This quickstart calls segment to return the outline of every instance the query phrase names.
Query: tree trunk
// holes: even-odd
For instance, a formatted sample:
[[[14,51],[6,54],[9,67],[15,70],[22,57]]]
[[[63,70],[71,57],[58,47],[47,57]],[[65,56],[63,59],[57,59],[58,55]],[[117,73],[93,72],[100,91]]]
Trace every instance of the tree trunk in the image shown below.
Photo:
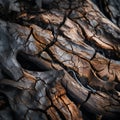
[[[39,4],[39,1],[25,0],[0,0],[0,120],[53,120],[116,120],[120,119],[120,60],[120,28],[120,10],[119,8],[120,2],[116,0],[103,0],[54,0],[48,3],[44,2]]]

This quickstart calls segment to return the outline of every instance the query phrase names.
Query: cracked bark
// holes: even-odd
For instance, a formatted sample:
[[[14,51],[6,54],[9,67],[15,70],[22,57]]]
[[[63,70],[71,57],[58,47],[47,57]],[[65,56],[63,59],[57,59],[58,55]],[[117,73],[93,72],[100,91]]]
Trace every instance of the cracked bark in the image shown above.
[[[11,120],[15,119],[24,120],[87,120],[97,120],[101,119],[104,120],[109,119],[113,120],[119,119],[120,109],[120,60],[120,48],[119,41],[120,37],[119,20],[119,7],[116,7],[117,5],[116,1],[99,0],[99,2],[96,0],[61,0],[55,0],[51,3],[47,4],[43,4],[41,9],[34,1],[30,0],[23,1],[7,0],[4,2],[0,0],[0,120]]]

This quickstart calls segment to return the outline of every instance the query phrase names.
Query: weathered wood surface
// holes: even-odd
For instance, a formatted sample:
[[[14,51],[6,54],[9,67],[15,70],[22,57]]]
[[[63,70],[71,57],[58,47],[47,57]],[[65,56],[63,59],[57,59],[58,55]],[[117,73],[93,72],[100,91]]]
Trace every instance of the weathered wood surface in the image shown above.
[[[45,4],[40,9],[35,2],[29,1],[23,1],[15,2],[14,0],[8,1],[9,5],[1,0],[0,3],[0,74],[0,119],[5,120],[10,120],[15,119],[24,120],[73,120],[106,119],[119,119],[120,109],[120,42],[119,44],[120,36],[119,21],[115,17],[119,14],[119,9],[116,7],[116,0],[113,5],[111,1],[106,4],[102,1],[98,4],[97,0],[93,0],[94,3],[90,0],[61,0],[55,0],[46,7]],[[103,6],[106,5],[105,9],[102,11]],[[118,11],[117,15],[114,15],[116,10]],[[109,20],[107,17],[109,13]],[[110,6],[112,4],[112,10]],[[98,5],[98,7],[94,4]]]

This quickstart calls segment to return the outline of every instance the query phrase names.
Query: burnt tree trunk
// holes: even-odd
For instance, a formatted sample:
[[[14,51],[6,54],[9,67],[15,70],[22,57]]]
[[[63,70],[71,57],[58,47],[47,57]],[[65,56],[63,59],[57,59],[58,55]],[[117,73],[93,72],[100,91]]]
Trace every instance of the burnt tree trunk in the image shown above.
[[[120,45],[120,2],[116,0],[67,0],[54,0],[50,4],[43,3],[41,9],[39,3],[31,0],[30,0],[0,0],[0,120],[74,120],[116,120],[120,119]]]

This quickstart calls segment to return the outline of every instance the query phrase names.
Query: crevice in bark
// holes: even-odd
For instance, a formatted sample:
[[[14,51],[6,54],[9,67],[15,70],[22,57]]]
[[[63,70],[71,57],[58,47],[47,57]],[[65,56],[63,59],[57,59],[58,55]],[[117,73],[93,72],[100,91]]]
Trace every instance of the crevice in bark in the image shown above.
[[[117,51],[110,50],[102,49],[93,42],[94,41],[88,40],[86,38],[85,43],[93,47],[96,51],[98,53],[109,59],[116,60],[120,61],[118,60],[120,60],[120,56],[119,55],[120,53]]]
[[[22,67],[22,68],[32,71],[47,71],[51,69],[43,63],[42,64],[42,60],[40,63],[40,59],[35,56],[32,56],[21,52],[20,54],[20,51],[17,55],[17,59],[20,64]]]
[[[120,83],[118,83],[115,87],[116,90],[120,92]]]
[[[82,111],[83,117],[84,120],[96,120],[96,117],[94,116],[97,116],[86,109],[85,108],[84,106],[81,106],[80,109]]]
[[[118,60],[120,60],[120,56],[119,55],[120,53],[118,51],[112,50],[108,50],[104,49],[97,45],[96,44],[95,42],[90,39],[88,39],[87,35],[83,28],[81,27],[82,32],[85,38],[84,41],[86,44],[94,48],[97,54],[98,53],[99,53],[105,57],[109,59]]]
[[[92,0],[98,7],[103,14],[110,20],[111,20],[109,15],[106,11],[105,8],[106,6],[105,1],[97,0]]]
[[[54,106],[55,110],[57,111],[60,116],[60,117],[62,120],[66,120],[66,118],[64,116],[57,107]]]

